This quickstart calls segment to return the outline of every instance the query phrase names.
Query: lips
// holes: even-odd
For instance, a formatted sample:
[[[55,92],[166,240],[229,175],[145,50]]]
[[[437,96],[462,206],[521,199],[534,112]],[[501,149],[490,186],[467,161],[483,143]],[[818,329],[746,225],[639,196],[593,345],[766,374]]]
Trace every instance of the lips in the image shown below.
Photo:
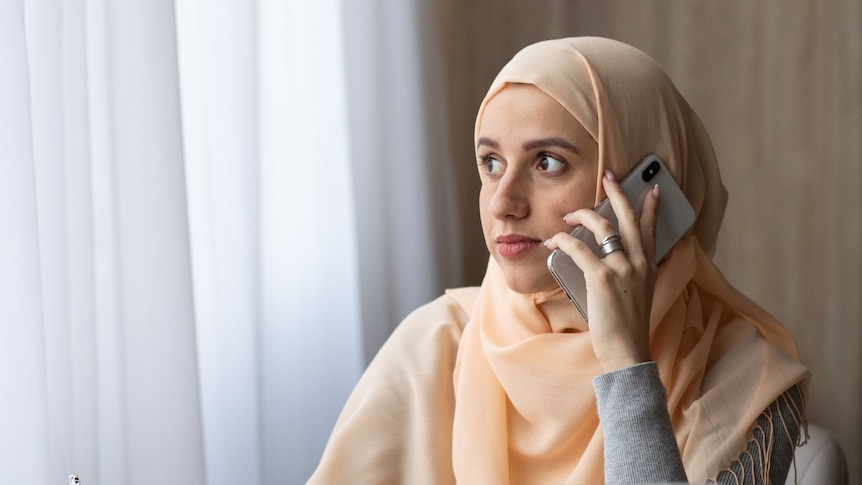
[[[525,254],[540,245],[542,241],[522,235],[512,234],[498,236],[496,239],[498,253],[503,257],[509,259],[516,258]]]

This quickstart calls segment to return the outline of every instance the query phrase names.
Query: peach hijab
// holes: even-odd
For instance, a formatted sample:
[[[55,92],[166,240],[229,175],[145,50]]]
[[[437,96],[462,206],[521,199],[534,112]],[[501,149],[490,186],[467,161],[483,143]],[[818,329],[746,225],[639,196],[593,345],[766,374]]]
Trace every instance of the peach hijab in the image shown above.
[[[703,125],[658,64],[642,52],[621,42],[600,38],[573,38],[539,42],[522,50],[500,71],[479,109],[475,128],[478,134],[487,102],[510,83],[531,83],[553,98],[578,119],[598,143],[600,177],[606,167],[624,175],[644,156],[654,152],[664,160],[698,213],[695,226],[660,265],[650,322],[650,347],[668,396],[668,407],[689,479],[699,481],[713,478],[739,456],[751,436],[751,426],[773,401],[794,385],[804,386],[809,372],[800,361],[793,336],[773,317],[730,285],[711,261],[727,198],[711,143]],[[603,483],[603,441],[591,379],[602,372],[591,346],[589,330],[560,291],[525,295],[510,290],[492,257],[481,288],[447,291],[470,315],[459,348],[454,376],[456,399],[453,434],[453,467],[459,483]],[[597,179],[596,202],[604,198]]]

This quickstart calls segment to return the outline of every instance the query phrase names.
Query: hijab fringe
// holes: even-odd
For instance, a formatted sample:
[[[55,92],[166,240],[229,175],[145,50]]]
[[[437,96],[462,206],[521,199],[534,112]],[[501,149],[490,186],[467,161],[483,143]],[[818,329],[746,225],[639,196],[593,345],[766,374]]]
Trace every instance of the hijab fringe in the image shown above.
[[[780,420],[787,442],[794,442],[792,465],[794,476],[794,483],[798,484],[798,473],[796,461],[796,448],[805,445],[810,438],[803,387],[801,383],[797,383],[789,390],[781,394],[761,415],[763,422],[759,418],[752,428],[748,447],[741,453],[739,458],[733,461],[727,469],[720,472],[708,482],[718,482],[718,475],[726,473],[733,477],[734,483],[738,485],[745,483],[747,468],[744,464],[746,457],[751,464],[752,472],[759,475],[755,483],[769,483],[771,460],[775,439],[775,419]],[[794,440],[786,421],[788,416],[799,431],[798,435]],[[800,397],[799,402],[791,398],[791,390],[795,390]],[[753,454],[751,448],[753,444],[755,449]],[[757,440],[759,434],[763,439]],[[785,408],[787,413],[780,412]]]
[[[791,409],[793,419],[799,430],[793,454],[793,462],[794,484],[798,485],[798,473],[796,455],[796,448],[806,445],[810,438],[806,406],[806,401],[803,387],[800,382],[793,387],[799,394],[802,397],[798,405],[795,401],[786,397],[788,408]],[[788,433],[788,441],[792,438]],[[785,432],[787,432],[787,428],[785,425]]]

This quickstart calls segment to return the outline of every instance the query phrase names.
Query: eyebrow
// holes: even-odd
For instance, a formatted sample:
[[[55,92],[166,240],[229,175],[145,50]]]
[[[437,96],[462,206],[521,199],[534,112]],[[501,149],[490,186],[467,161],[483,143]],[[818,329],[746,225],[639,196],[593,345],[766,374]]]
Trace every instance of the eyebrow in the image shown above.
[[[573,145],[564,139],[557,137],[550,137],[552,138],[547,138],[529,141],[524,143],[522,147],[524,151],[533,150],[539,148],[552,146],[562,148],[576,153],[580,151]]]
[[[477,141],[477,148],[481,146],[487,146],[493,149],[499,149],[499,145],[497,142],[486,137],[480,137]]]
[[[528,151],[544,147],[557,147],[578,153],[579,151],[576,147],[564,139],[557,137],[549,137],[525,142],[522,146],[523,151]],[[493,149],[499,149],[500,145],[495,141],[486,137],[480,137],[477,141],[477,148],[481,146],[487,146]]]

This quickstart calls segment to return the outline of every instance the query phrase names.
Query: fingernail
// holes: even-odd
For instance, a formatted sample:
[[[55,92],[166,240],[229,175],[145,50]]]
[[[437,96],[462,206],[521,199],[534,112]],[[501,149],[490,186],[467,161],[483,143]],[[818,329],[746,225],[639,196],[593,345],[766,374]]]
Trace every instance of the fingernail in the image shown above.
[[[543,244],[547,247],[550,247],[552,240],[550,239],[546,239]]]
[[[652,192],[654,197],[659,198],[660,196],[660,186],[657,184],[655,184],[655,185]]]
[[[614,173],[609,169],[606,169],[605,172],[605,178],[610,181],[615,182],[616,180]]]
[[[571,213],[567,213],[567,214],[563,216],[563,220],[567,222],[567,219],[573,214]]]

